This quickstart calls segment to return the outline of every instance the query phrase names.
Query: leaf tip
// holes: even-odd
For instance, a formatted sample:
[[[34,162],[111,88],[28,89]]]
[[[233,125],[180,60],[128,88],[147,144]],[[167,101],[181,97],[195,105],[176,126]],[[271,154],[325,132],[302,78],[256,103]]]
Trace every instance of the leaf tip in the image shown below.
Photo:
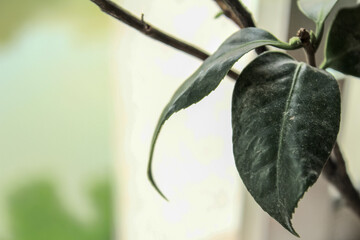
[[[169,201],[168,199],[162,192],[157,185],[153,177],[152,170],[152,164],[155,147],[156,142],[160,132],[161,128],[165,121],[165,120],[169,118],[165,116],[166,117],[163,116],[164,112],[163,112],[157,125],[154,133],[153,136],[151,144],[150,154],[148,162],[147,173],[148,178],[151,184],[160,195],[161,197],[167,201]]]
[[[290,218],[286,218],[285,223],[283,226],[291,233],[295,236],[299,238],[300,238],[300,236],[295,230],[292,225],[291,220]]]
[[[167,201],[169,201],[168,199],[162,192],[157,185],[153,177],[151,169],[151,165],[149,165],[147,173],[148,178],[151,184],[160,195],[161,197]],[[151,157],[149,162],[151,162],[152,158],[151,160]]]

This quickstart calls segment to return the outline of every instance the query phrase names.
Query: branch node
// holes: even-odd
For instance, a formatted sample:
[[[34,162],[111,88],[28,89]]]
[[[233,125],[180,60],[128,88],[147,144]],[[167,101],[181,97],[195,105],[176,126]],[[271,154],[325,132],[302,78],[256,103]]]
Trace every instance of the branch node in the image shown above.
[[[126,24],[142,33],[147,36],[153,39],[161,42],[167,45],[198,58],[204,60],[208,58],[209,54],[194,46],[172,36],[162,31],[151,25],[146,23],[144,19],[144,14],[141,15],[141,18],[136,17],[132,14],[126,10],[122,8],[110,0],[90,0],[95,4],[105,13]],[[238,78],[238,74],[232,70],[228,72],[228,76],[235,80]]]
[[[297,33],[297,35],[300,39],[303,44],[310,44],[310,33],[304,28],[300,28]]]
[[[315,49],[311,40],[311,36],[309,32],[304,28],[300,28],[297,33],[297,35],[299,38],[305,51],[307,59],[308,64],[314,67],[316,67],[315,54]]]
[[[144,17],[144,13],[142,13],[141,16],[141,23],[143,24],[143,28],[144,28],[146,34],[149,34],[151,31],[151,26],[145,22]]]

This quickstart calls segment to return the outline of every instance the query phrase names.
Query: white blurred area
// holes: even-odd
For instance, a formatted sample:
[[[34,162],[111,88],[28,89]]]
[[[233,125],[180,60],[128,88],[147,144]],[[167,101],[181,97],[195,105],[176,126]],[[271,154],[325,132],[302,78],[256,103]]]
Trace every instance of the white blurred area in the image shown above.
[[[228,78],[224,79],[218,88],[201,102],[175,114],[165,124],[160,134],[155,150],[153,172],[157,184],[170,201],[166,203],[149,183],[146,174],[151,138],[160,113],[177,88],[200,65],[201,61],[146,37],[125,25],[119,24],[120,31],[114,37],[115,50],[118,54],[113,66],[113,70],[119,80],[116,95],[120,96],[118,108],[120,112],[118,117],[120,121],[119,138],[119,156],[118,167],[120,171],[118,181],[119,185],[120,203],[118,211],[119,239],[134,240],[157,240],[168,239],[207,240],[264,239],[265,231],[258,231],[267,227],[266,215],[252,200],[248,200],[242,183],[237,172],[232,154],[231,125],[231,98],[234,81]],[[220,11],[215,2],[204,0],[190,1],[129,0],[120,2],[122,6],[138,16],[144,13],[144,20],[171,34],[201,47],[209,52],[214,52],[219,45],[238,28],[224,16],[217,19],[213,17]],[[279,27],[288,16],[289,4],[285,1],[277,1],[276,10],[280,15],[275,18],[266,13],[272,5],[265,1],[260,9],[257,1],[243,1],[254,14],[260,27],[267,28],[283,40],[287,34],[286,30]],[[255,55],[251,53],[235,66],[241,71],[244,62],[251,60]],[[259,12],[264,13],[259,17]]]
[[[360,109],[358,105],[359,99],[360,87],[360,83],[359,79],[354,77],[346,76],[345,84],[343,92],[344,93],[342,115],[342,125],[340,138],[340,144],[343,151],[344,156],[347,162],[347,168],[350,175],[352,177],[353,183],[360,187],[360,161],[357,160],[360,159],[360,138],[359,140],[360,132],[359,124],[360,122]]]

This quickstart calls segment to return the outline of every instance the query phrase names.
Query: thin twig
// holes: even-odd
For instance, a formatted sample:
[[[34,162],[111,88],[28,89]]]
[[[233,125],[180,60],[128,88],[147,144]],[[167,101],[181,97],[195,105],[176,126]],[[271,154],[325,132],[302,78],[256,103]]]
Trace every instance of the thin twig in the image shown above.
[[[136,17],[132,14],[111,1],[107,0],[90,0],[100,7],[101,10],[107,14],[117,19],[135,29],[139,31],[147,36],[179,50],[183,52],[187,53],[202,60],[208,59],[209,54],[190,44],[171,36],[168,34],[145,22],[143,14],[140,19]],[[235,80],[238,78],[239,74],[232,70],[228,71],[228,76]]]
[[[347,205],[352,208],[352,209],[360,218],[360,198],[359,194],[356,189],[353,185],[347,173],[346,169],[346,165],[341,152],[338,144],[336,143],[333,149],[331,157],[328,160],[323,170],[323,172],[328,181],[334,185],[341,194],[346,201]]]
[[[255,26],[251,13],[243,6],[239,0],[215,0],[226,16],[232,20],[241,28],[251,27],[255,27]]]
[[[245,28],[246,27],[245,25],[232,9],[228,5],[224,0],[215,0],[216,2],[223,12],[225,16],[232,20],[233,22],[241,28]]]
[[[255,24],[253,18],[251,14],[242,3],[238,0],[215,0],[219,7],[222,9],[223,13],[237,25],[241,28],[254,27],[255,27]],[[268,49],[264,46],[255,49],[256,53],[260,54],[264,52]]]

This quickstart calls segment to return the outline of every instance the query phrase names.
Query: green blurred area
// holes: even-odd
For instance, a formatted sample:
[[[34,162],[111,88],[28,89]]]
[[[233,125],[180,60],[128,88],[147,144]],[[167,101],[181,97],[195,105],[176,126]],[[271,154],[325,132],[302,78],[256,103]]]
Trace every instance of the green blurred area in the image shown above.
[[[111,196],[111,172],[114,152],[113,93],[110,67],[112,58],[110,33],[111,21],[91,1],[53,0],[0,1],[0,239],[28,240],[85,239],[103,240],[111,238],[112,212]],[[105,176],[110,179],[107,183],[96,185],[90,195],[85,188]],[[97,213],[91,223],[79,221],[90,217],[92,211]],[[40,182],[36,179],[49,179]]]
[[[110,183],[105,181],[94,185],[89,196],[96,210],[96,219],[89,224],[83,224],[72,217],[63,206],[51,181],[36,181],[15,191],[8,200],[11,219],[10,224],[13,234],[12,239],[17,240],[102,240],[110,240],[113,233],[111,220],[112,216],[111,206],[112,192]]]
[[[44,21],[53,22],[59,21],[68,23],[75,27],[76,31],[82,34],[86,34],[86,37],[96,37],[101,34],[106,33],[109,29],[108,19],[102,14],[99,14],[99,10],[88,0],[83,1],[63,0],[28,0],[24,1],[18,0],[13,0],[9,1],[0,1],[0,44],[7,43],[13,39],[15,34],[29,21],[36,18],[44,20]]]

